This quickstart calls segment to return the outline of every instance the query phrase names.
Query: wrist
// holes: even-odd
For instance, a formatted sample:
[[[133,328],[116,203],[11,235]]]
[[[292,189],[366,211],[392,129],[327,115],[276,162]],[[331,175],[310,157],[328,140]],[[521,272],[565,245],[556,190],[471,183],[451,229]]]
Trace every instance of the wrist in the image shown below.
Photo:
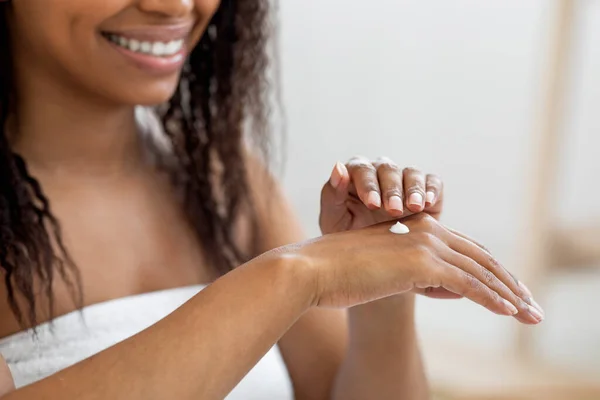
[[[400,311],[398,309],[407,310],[413,310],[416,302],[416,297],[414,292],[409,291],[403,293],[384,298],[370,303],[364,304],[364,307],[368,305],[373,308],[384,310],[388,310],[392,312]]]
[[[374,326],[383,325],[387,327],[394,324],[400,324],[405,325],[413,322],[415,313],[415,297],[414,293],[408,292],[401,294],[392,296],[354,307],[349,310],[349,315],[351,326],[355,325],[361,327],[368,325]]]
[[[310,308],[318,303],[319,296],[318,283],[318,272],[313,262],[307,257],[285,247],[275,250],[264,255],[271,259],[279,277],[276,281],[280,281],[285,282],[285,287],[289,288],[290,292],[297,293],[303,300],[306,309]]]
[[[405,353],[407,346],[413,346],[416,340],[416,327],[414,315],[414,295],[410,293],[394,296],[351,308],[348,315],[349,319],[350,350],[357,359],[386,359],[390,354]]]

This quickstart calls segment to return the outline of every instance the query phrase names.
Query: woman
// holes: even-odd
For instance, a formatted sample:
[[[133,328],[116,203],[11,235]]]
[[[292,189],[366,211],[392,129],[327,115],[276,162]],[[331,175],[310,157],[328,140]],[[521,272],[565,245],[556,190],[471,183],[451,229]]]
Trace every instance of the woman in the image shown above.
[[[267,0],[0,0],[0,263],[6,275],[0,321],[1,348],[19,388],[6,399],[222,399],[230,392],[238,398],[286,398],[288,387],[280,385],[288,373],[296,399],[423,399],[428,397],[413,325],[414,292],[444,298],[464,296],[501,315],[514,315],[521,323],[538,324],[544,316],[526,288],[505,271],[483,247],[437,223],[443,200],[441,181],[411,168],[403,170],[386,158],[373,163],[361,158],[336,166],[323,189],[320,224],[324,237],[304,242],[297,222],[276,185],[262,167],[263,153],[255,151],[266,139],[265,45],[268,23]],[[160,131],[136,114],[135,106],[159,106]],[[401,217],[411,231],[407,236],[389,233],[390,220]],[[248,120],[253,136],[246,140],[241,129]],[[54,332],[47,322],[54,319]]]

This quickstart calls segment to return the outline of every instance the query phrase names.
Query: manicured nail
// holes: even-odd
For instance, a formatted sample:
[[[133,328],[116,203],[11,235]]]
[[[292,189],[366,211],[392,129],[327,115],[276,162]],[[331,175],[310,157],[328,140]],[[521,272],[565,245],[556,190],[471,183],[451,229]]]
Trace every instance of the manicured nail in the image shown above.
[[[435,193],[430,191],[429,190],[426,194],[426,203],[430,205],[433,204],[433,203],[435,199]]]
[[[395,195],[390,197],[388,202],[389,208],[390,210],[399,211],[403,211],[403,204],[402,200],[399,196]]]
[[[374,206],[378,208],[381,207],[381,198],[378,192],[374,191],[370,191],[368,195],[367,200],[368,205],[370,205]]]
[[[510,315],[514,315],[518,313],[518,311],[516,307],[506,299],[503,299],[503,301],[505,305],[507,310],[510,314]]]
[[[409,198],[409,205],[411,205],[422,206],[423,202],[423,196],[419,193],[412,193]]]
[[[330,178],[330,182],[332,186],[336,189],[338,188],[341,182],[343,174],[340,163],[338,161],[335,165]]]
[[[530,314],[536,319],[540,322],[543,321],[544,317],[542,313],[535,308],[535,307],[528,305],[528,309]]]
[[[545,316],[545,313],[541,306],[532,298],[530,298],[531,306],[532,306],[539,311],[542,315],[543,316]]]
[[[525,294],[530,297],[532,296],[532,293],[526,285],[521,282],[522,281],[517,280],[518,284]],[[516,281],[516,278],[515,279]]]

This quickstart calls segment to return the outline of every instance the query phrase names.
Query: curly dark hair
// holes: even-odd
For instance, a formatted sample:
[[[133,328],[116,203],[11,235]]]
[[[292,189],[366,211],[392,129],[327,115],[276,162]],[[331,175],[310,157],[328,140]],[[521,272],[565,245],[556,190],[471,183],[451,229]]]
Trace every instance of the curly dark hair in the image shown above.
[[[242,207],[250,197],[244,161],[244,149],[248,138],[259,150],[266,162],[269,151],[268,147],[267,42],[272,26],[269,16],[269,0],[222,0],[206,31],[186,63],[178,88],[169,102],[156,108],[167,136],[172,142],[175,161],[172,180],[184,194],[184,207],[211,264],[221,273],[229,271],[248,257],[234,238],[233,227]],[[11,149],[5,128],[13,95],[10,41],[6,18],[10,2],[0,2],[0,267],[4,270],[9,306],[22,327],[37,325],[35,280],[41,283],[51,321],[54,315],[54,308],[52,287],[55,273],[65,282],[77,307],[81,307],[83,300],[80,275],[63,242],[59,221],[53,216],[50,205],[39,183],[28,171],[26,161]],[[252,205],[248,203],[249,216],[256,226]],[[26,300],[26,309],[17,301],[16,294]],[[243,134],[246,130],[252,134],[247,137]]]

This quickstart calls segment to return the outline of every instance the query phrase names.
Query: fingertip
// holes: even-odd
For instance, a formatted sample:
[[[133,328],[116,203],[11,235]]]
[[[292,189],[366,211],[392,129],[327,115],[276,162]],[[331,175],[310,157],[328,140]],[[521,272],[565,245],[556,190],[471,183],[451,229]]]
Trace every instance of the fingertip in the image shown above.
[[[397,195],[392,195],[388,200],[388,212],[391,214],[400,216],[404,213],[403,206],[403,202],[401,198]]]
[[[413,193],[409,196],[408,201],[407,208],[413,212],[419,212],[423,210],[424,206],[423,201],[424,203],[423,195],[422,197],[421,193],[417,192]]]
[[[425,202],[425,206],[428,207],[434,205],[436,198],[435,193],[432,191],[428,191],[426,194]]]
[[[518,309],[511,303],[507,300],[506,299],[502,299],[503,303],[504,303],[505,309],[508,314],[508,315],[513,316],[517,314],[518,314]]]
[[[528,310],[530,314],[538,323],[543,321],[545,317],[541,312],[534,307],[530,305],[528,305]]]
[[[407,207],[406,207],[411,213],[416,214],[421,212],[424,211],[424,207],[423,207],[419,205],[407,205]]]
[[[377,209],[381,207],[381,198],[380,194],[376,191],[372,190],[373,191],[370,191],[367,197],[366,207],[373,208]]]
[[[345,164],[341,163],[342,162],[337,162],[337,167],[338,167],[340,171],[342,176],[347,177],[349,177],[349,174],[348,169]]]
[[[528,304],[535,308],[545,317],[545,312],[541,306],[537,303],[533,297],[531,297],[529,298],[530,302]]]
[[[334,167],[331,174],[329,182],[333,188],[338,189],[342,181],[343,177],[343,172],[340,167],[340,163],[338,162],[337,162]]]
[[[387,210],[387,212],[390,217],[398,219],[398,218],[402,218],[404,214],[404,211],[391,210]]]
[[[407,206],[407,208],[411,213],[416,214],[420,213],[420,212],[424,211],[424,207],[420,206],[411,205]]]
[[[331,186],[338,191],[342,191],[346,189],[350,181],[349,173],[345,165],[340,162],[337,162],[334,167],[331,174],[330,181]]]
[[[541,312],[525,302],[519,304],[519,310],[518,314],[514,315],[514,316],[519,322],[530,325],[536,325],[540,323],[544,320],[545,315],[541,313]]]
[[[519,286],[528,297],[532,297],[533,295],[530,289],[522,282],[513,276],[513,280],[514,278]]]

